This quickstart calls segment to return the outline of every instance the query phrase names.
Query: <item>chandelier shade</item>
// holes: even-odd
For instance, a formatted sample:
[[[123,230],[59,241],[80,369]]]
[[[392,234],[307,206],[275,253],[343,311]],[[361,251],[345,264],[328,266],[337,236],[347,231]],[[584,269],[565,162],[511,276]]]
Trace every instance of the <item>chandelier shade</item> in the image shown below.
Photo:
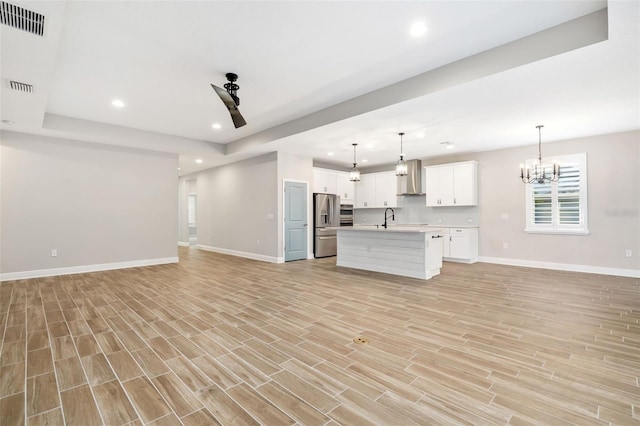
[[[539,137],[539,141],[538,146],[539,150],[538,163],[532,166],[534,167],[521,165],[520,168],[520,177],[523,183],[528,184],[536,184],[534,183],[542,184],[552,182],[557,182],[560,176],[560,166],[554,161],[552,169],[548,175],[542,163],[541,146],[541,129],[544,125],[539,125],[535,127],[538,129]]]
[[[400,149],[400,157],[395,166],[395,172],[396,176],[406,176],[408,173],[408,168],[406,163],[404,159],[403,144],[403,138],[404,132],[403,134],[402,132],[397,134],[400,136],[401,151]]]
[[[354,157],[353,162],[353,166],[350,171],[349,176],[349,180],[355,182],[360,181],[360,172],[357,167],[356,156],[356,151],[357,143],[353,143]]]

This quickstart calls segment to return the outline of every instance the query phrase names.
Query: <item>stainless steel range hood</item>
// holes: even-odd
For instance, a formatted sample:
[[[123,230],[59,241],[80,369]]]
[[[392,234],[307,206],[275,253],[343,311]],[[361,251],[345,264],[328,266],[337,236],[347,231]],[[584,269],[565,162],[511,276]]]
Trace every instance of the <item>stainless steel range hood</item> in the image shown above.
[[[422,191],[422,184],[421,173],[422,171],[421,160],[409,160],[405,162],[407,163],[408,173],[406,176],[397,176],[397,195],[425,195]]]

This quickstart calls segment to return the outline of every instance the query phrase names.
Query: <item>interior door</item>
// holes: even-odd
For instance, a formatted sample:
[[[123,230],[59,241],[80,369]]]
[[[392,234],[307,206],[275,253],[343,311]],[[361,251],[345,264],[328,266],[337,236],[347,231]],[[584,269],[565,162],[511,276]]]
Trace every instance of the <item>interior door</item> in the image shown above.
[[[284,243],[285,261],[301,260],[307,258],[307,236],[308,232],[307,211],[307,184],[300,182],[285,182],[285,208],[284,219],[285,239]]]

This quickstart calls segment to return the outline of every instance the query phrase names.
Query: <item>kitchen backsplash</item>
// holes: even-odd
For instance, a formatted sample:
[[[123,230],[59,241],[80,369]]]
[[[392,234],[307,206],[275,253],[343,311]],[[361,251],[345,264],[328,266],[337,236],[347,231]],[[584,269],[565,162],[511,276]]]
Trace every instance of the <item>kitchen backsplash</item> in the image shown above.
[[[469,207],[426,207],[425,196],[400,196],[398,199],[398,207],[394,208],[395,216],[395,223],[400,224],[420,224],[461,226],[478,225],[479,212],[477,206]],[[361,225],[367,225],[380,224],[384,222],[384,208],[375,208],[371,209],[354,209],[354,224]]]

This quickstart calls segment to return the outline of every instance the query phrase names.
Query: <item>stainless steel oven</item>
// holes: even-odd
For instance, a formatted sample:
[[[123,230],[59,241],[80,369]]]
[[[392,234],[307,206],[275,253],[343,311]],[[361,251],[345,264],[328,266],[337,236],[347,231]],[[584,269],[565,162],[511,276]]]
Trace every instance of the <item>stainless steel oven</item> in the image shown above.
[[[340,207],[340,226],[353,226],[353,205],[351,204],[341,204]]]

